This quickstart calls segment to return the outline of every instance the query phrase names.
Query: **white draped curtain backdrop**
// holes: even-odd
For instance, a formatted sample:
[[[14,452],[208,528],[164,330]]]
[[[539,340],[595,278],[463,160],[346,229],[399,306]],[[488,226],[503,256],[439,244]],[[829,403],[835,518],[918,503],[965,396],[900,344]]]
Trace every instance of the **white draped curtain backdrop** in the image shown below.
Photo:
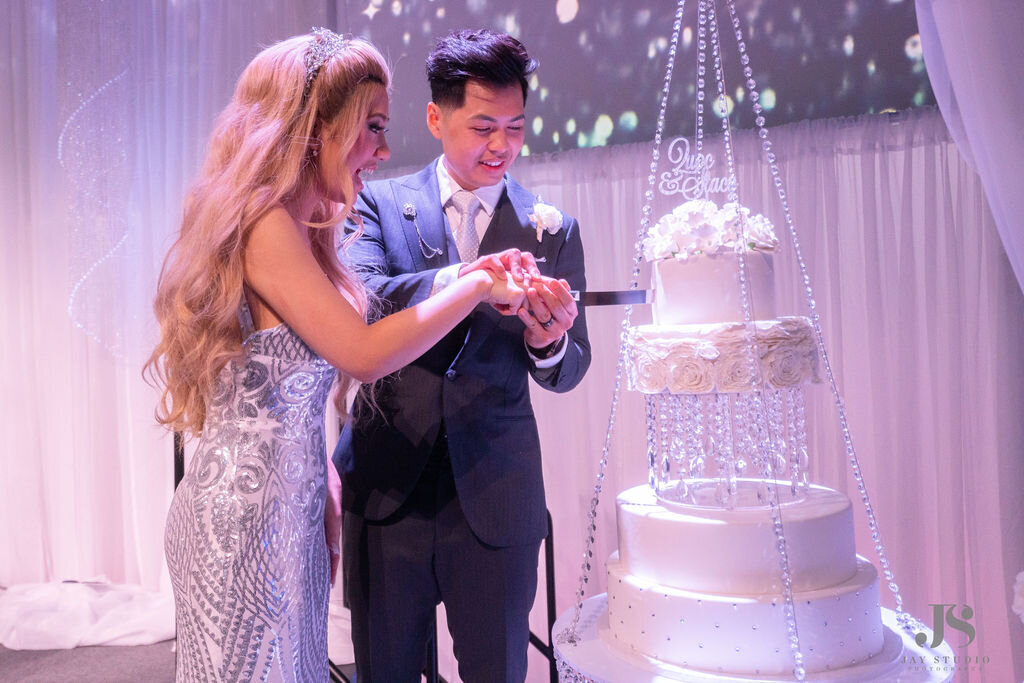
[[[955,0],[916,0],[915,5],[925,62],[938,105],[961,154],[980,176],[999,232],[1018,281],[1024,285],[1024,196],[1018,168],[1024,156],[1024,136],[1021,132],[1020,86],[1024,81],[1024,54],[1017,48],[1024,25],[1024,4],[1016,0],[988,0],[968,3]]]
[[[161,260],[177,226],[184,189],[198,167],[207,134],[242,67],[260,46],[324,23],[344,29],[330,3],[55,2],[0,5],[0,90],[7,98],[0,110],[0,219],[4,247],[0,251],[0,381],[2,385],[0,477],[0,640],[15,645],[26,621],[15,618],[10,596],[69,580],[137,587],[128,607],[158,615],[134,633],[138,642],[170,630],[165,602],[150,603],[169,591],[163,567],[162,528],[171,492],[171,440],[151,420],[156,394],[140,380],[140,368],[156,337],[150,305]],[[1020,680],[1024,675],[1024,625],[1011,611],[1013,576],[1024,568],[1024,419],[1024,298],[1008,258],[1000,219],[973,139],[974,172],[934,109],[897,115],[807,122],[771,131],[858,455],[906,608],[929,624],[935,602],[972,606],[977,636],[968,647],[946,631],[957,654],[989,658],[983,671],[966,672],[963,680]],[[544,447],[548,497],[556,532],[556,593],[559,612],[572,605],[582,562],[583,534],[615,385],[622,308],[594,308],[588,313],[595,361],[581,387],[566,396],[534,392]],[[628,286],[650,155],[648,144],[521,158],[515,172],[525,186],[580,218],[591,289],[620,289]],[[603,591],[603,561],[615,547],[614,493],[647,479],[642,399],[623,390],[599,509],[598,540],[587,595]],[[813,480],[845,490],[860,505],[842,449],[835,408],[824,384],[810,388]],[[754,135],[737,136],[741,201],[783,225],[781,209]],[[776,261],[776,284],[786,312],[807,312],[787,235]],[[865,518],[858,513],[858,550],[874,560]],[[533,616],[534,632],[545,632],[543,580]],[[546,662],[531,650],[531,680],[546,680]],[[42,631],[33,642],[74,645]],[[633,323],[649,322],[649,313],[636,306]],[[445,655],[442,672],[455,680],[450,654]],[[1010,245],[1021,221],[1008,219]],[[58,610],[67,601],[40,594]],[[995,138],[989,149],[1016,141]],[[968,135],[980,124],[964,120]],[[992,113],[993,99],[978,99]]]

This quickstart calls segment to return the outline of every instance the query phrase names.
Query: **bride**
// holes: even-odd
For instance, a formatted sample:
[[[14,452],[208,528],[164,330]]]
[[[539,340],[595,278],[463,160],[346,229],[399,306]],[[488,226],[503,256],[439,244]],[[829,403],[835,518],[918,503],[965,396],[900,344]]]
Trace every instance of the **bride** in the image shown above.
[[[324,450],[324,408],[336,377],[369,383],[404,366],[430,348],[481,302],[513,315],[523,301],[521,264],[516,253],[481,260],[476,270],[421,304],[367,324],[367,311],[372,302],[356,274],[336,255],[334,225],[353,216],[352,205],[366,174],[390,156],[386,140],[390,73],[379,52],[364,40],[348,40],[322,29],[275,44],[258,54],[242,73],[232,99],[218,119],[200,176],[188,196],[180,233],[163,266],[154,307],[162,333],[145,371],[163,390],[156,418],[167,427],[201,436],[198,448],[172,502],[165,533],[165,550],[175,596],[178,680],[327,680],[327,596],[337,568],[340,481]],[[340,409],[344,391],[334,398]]]

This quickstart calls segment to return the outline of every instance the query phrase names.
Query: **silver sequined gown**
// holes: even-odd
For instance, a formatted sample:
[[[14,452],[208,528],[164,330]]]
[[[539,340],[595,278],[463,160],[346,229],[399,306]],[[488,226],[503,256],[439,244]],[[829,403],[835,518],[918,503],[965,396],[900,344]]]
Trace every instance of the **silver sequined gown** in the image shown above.
[[[286,325],[254,332],[246,306],[239,315],[246,338],[244,358],[223,368],[208,407],[201,443],[173,499],[166,526],[165,551],[175,597],[177,641],[177,681],[328,681],[327,620],[329,589],[329,561],[324,532],[327,457],[325,449],[324,409],[336,371],[316,354]]]

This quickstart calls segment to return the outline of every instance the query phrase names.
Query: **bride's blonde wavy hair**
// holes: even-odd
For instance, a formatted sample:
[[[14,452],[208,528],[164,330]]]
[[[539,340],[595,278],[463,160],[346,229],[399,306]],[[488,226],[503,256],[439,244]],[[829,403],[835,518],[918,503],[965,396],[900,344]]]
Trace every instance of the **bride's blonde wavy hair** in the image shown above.
[[[144,368],[144,376],[163,390],[156,411],[157,421],[170,428],[195,434],[201,432],[207,411],[206,401],[223,366],[242,355],[242,339],[238,315],[243,295],[243,250],[253,226],[272,209],[292,199],[313,195],[317,201],[308,229],[313,256],[332,282],[345,294],[365,318],[370,299],[359,277],[338,259],[333,226],[352,216],[359,228],[345,238],[343,248],[361,234],[361,224],[353,211],[354,187],[349,173],[340,173],[344,200],[339,206],[325,196],[317,179],[318,136],[335,135],[345,159],[365,124],[377,84],[391,90],[390,71],[378,50],[365,40],[353,39],[332,54],[315,76],[306,94],[306,55],[316,37],[307,34],[284,40],[260,52],[241,74],[231,101],[217,119],[201,174],[187,195],[180,233],[162,265],[154,308],[161,330],[160,340]],[[344,415],[345,386],[335,393],[335,403]]]

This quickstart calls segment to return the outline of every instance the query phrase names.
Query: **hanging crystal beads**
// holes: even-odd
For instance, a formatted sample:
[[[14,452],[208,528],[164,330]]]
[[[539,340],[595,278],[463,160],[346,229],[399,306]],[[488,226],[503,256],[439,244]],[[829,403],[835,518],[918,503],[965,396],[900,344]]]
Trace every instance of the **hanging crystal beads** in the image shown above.
[[[598,504],[606,469],[621,390],[628,349],[628,339],[633,306],[626,306],[621,327],[618,359],[610,412],[589,514],[583,555],[584,560],[576,594],[573,617],[569,626],[556,637],[560,643],[576,643],[578,639],[577,631],[582,610],[585,587],[589,580],[590,560],[592,556]],[[685,0],[679,0],[674,18],[673,29],[669,45],[666,72],[663,84],[649,171],[640,225],[636,235],[630,289],[638,289],[643,255],[642,244],[650,226],[659,159],[672,78],[682,25],[682,20]]]

